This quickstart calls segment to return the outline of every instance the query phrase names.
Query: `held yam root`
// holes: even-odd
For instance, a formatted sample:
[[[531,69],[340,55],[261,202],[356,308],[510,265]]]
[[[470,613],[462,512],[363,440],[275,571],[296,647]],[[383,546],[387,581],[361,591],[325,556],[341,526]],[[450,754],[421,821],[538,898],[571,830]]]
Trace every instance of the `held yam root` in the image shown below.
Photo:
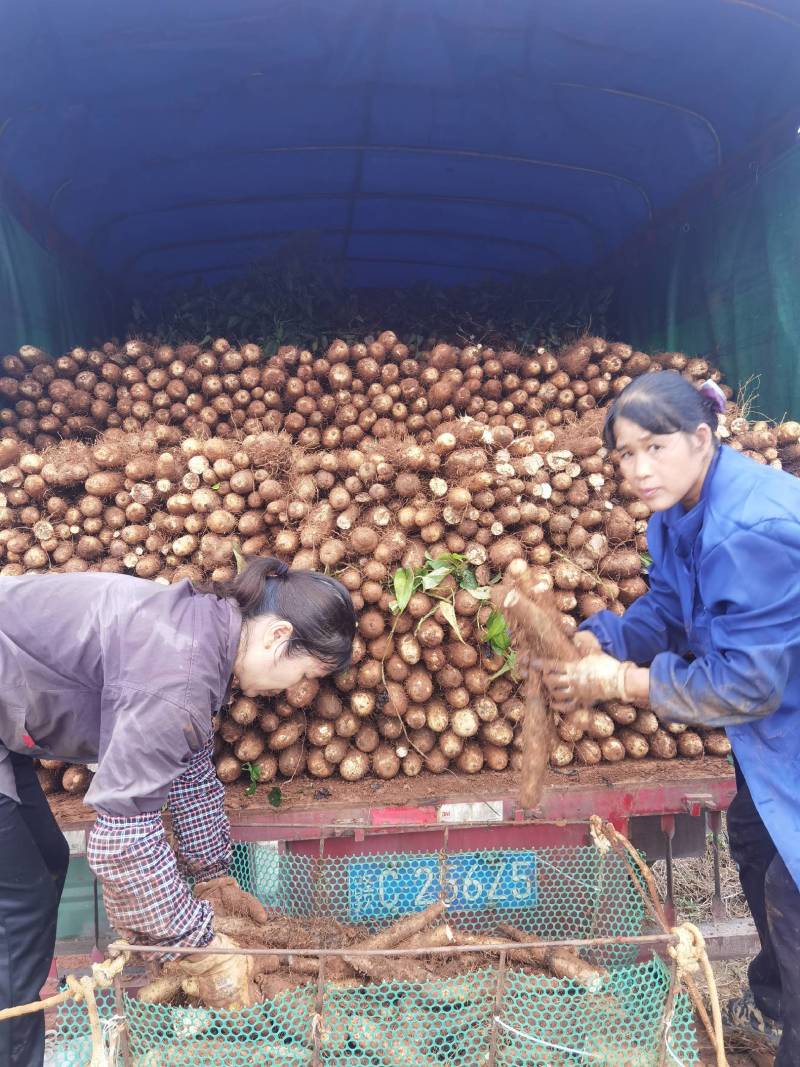
[[[522,760],[519,799],[520,806],[526,809],[533,809],[538,805],[543,791],[546,772],[553,743],[553,722],[545,701],[540,672],[530,671],[525,682],[524,699],[525,709],[522,727]]]
[[[522,727],[521,778],[519,804],[526,809],[534,809],[541,799],[546,772],[554,742],[553,718],[547,706],[539,672],[530,665],[526,671],[524,666],[537,652],[549,658],[569,661],[578,658],[577,650],[564,634],[558,620],[558,614],[545,598],[547,594],[538,594],[529,576],[523,575],[514,586],[506,582],[493,591],[493,601],[503,613],[512,631],[517,638],[522,669],[527,674],[524,695],[525,710]]]
[[[248,919],[256,923],[267,923],[267,914],[263,906],[255,897],[241,889],[233,877],[220,877],[196,884],[194,894],[197,898],[205,900],[212,904],[215,915]]]
[[[532,574],[526,571],[512,583],[503,583],[492,592],[492,601],[505,617],[510,628],[526,651],[537,658],[559,662],[570,662],[579,658],[579,654],[573,643],[565,635],[559,613],[554,606],[546,589],[539,589]]]
[[[182,979],[178,977],[164,976],[155,979],[140,988],[138,992],[138,999],[149,1004],[174,1004],[180,996]]]

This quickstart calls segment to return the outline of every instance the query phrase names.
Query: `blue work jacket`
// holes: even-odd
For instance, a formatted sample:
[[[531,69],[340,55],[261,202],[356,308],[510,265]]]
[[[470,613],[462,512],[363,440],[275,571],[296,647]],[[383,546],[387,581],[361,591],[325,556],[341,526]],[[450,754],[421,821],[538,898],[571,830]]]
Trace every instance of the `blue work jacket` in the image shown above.
[[[650,518],[647,536],[653,562],[649,575],[650,590],[619,617],[608,611],[598,612],[581,626],[595,633],[603,649],[616,657],[650,667],[650,707],[664,721],[725,728],[754,801],[780,855],[800,888],[800,479],[759,464],[723,445],[712,461],[698,504],[688,512],[679,504]]]

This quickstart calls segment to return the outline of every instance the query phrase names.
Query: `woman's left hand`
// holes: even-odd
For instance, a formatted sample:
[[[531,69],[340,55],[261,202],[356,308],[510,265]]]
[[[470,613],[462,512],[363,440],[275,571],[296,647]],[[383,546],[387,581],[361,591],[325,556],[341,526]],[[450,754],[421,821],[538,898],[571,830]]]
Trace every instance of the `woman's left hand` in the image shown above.
[[[551,707],[560,712],[568,712],[580,707],[587,707],[603,701],[616,700],[627,702],[628,698],[625,683],[626,673],[631,664],[622,662],[607,654],[598,652],[571,663],[545,665],[543,669],[543,681],[551,696]]]

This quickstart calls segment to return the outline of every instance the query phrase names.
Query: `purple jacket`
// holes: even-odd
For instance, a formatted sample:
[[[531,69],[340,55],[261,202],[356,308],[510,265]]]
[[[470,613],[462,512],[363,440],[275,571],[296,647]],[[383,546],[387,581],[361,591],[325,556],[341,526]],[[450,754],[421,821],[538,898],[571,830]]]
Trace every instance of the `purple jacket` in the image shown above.
[[[129,816],[161,810],[174,780],[185,771],[194,754],[204,747],[211,733],[211,718],[224,702],[240,639],[241,617],[230,602],[196,591],[187,580],[167,587],[130,576],[93,573],[0,578],[0,793],[18,800],[8,752],[99,765],[85,800],[100,812],[114,816]]]

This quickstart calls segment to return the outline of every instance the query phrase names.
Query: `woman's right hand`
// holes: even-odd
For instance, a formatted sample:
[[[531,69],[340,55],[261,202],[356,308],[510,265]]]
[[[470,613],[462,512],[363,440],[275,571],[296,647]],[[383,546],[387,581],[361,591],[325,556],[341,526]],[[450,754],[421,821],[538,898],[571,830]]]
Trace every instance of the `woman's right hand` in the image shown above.
[[[619,660],[603,652],[595,652],[574,662],[546,665],[543,674],[543,682],[550,694],[550,706],[562,714],[610,700],[629,702],[626,687],[626,674],[631,664]]]

